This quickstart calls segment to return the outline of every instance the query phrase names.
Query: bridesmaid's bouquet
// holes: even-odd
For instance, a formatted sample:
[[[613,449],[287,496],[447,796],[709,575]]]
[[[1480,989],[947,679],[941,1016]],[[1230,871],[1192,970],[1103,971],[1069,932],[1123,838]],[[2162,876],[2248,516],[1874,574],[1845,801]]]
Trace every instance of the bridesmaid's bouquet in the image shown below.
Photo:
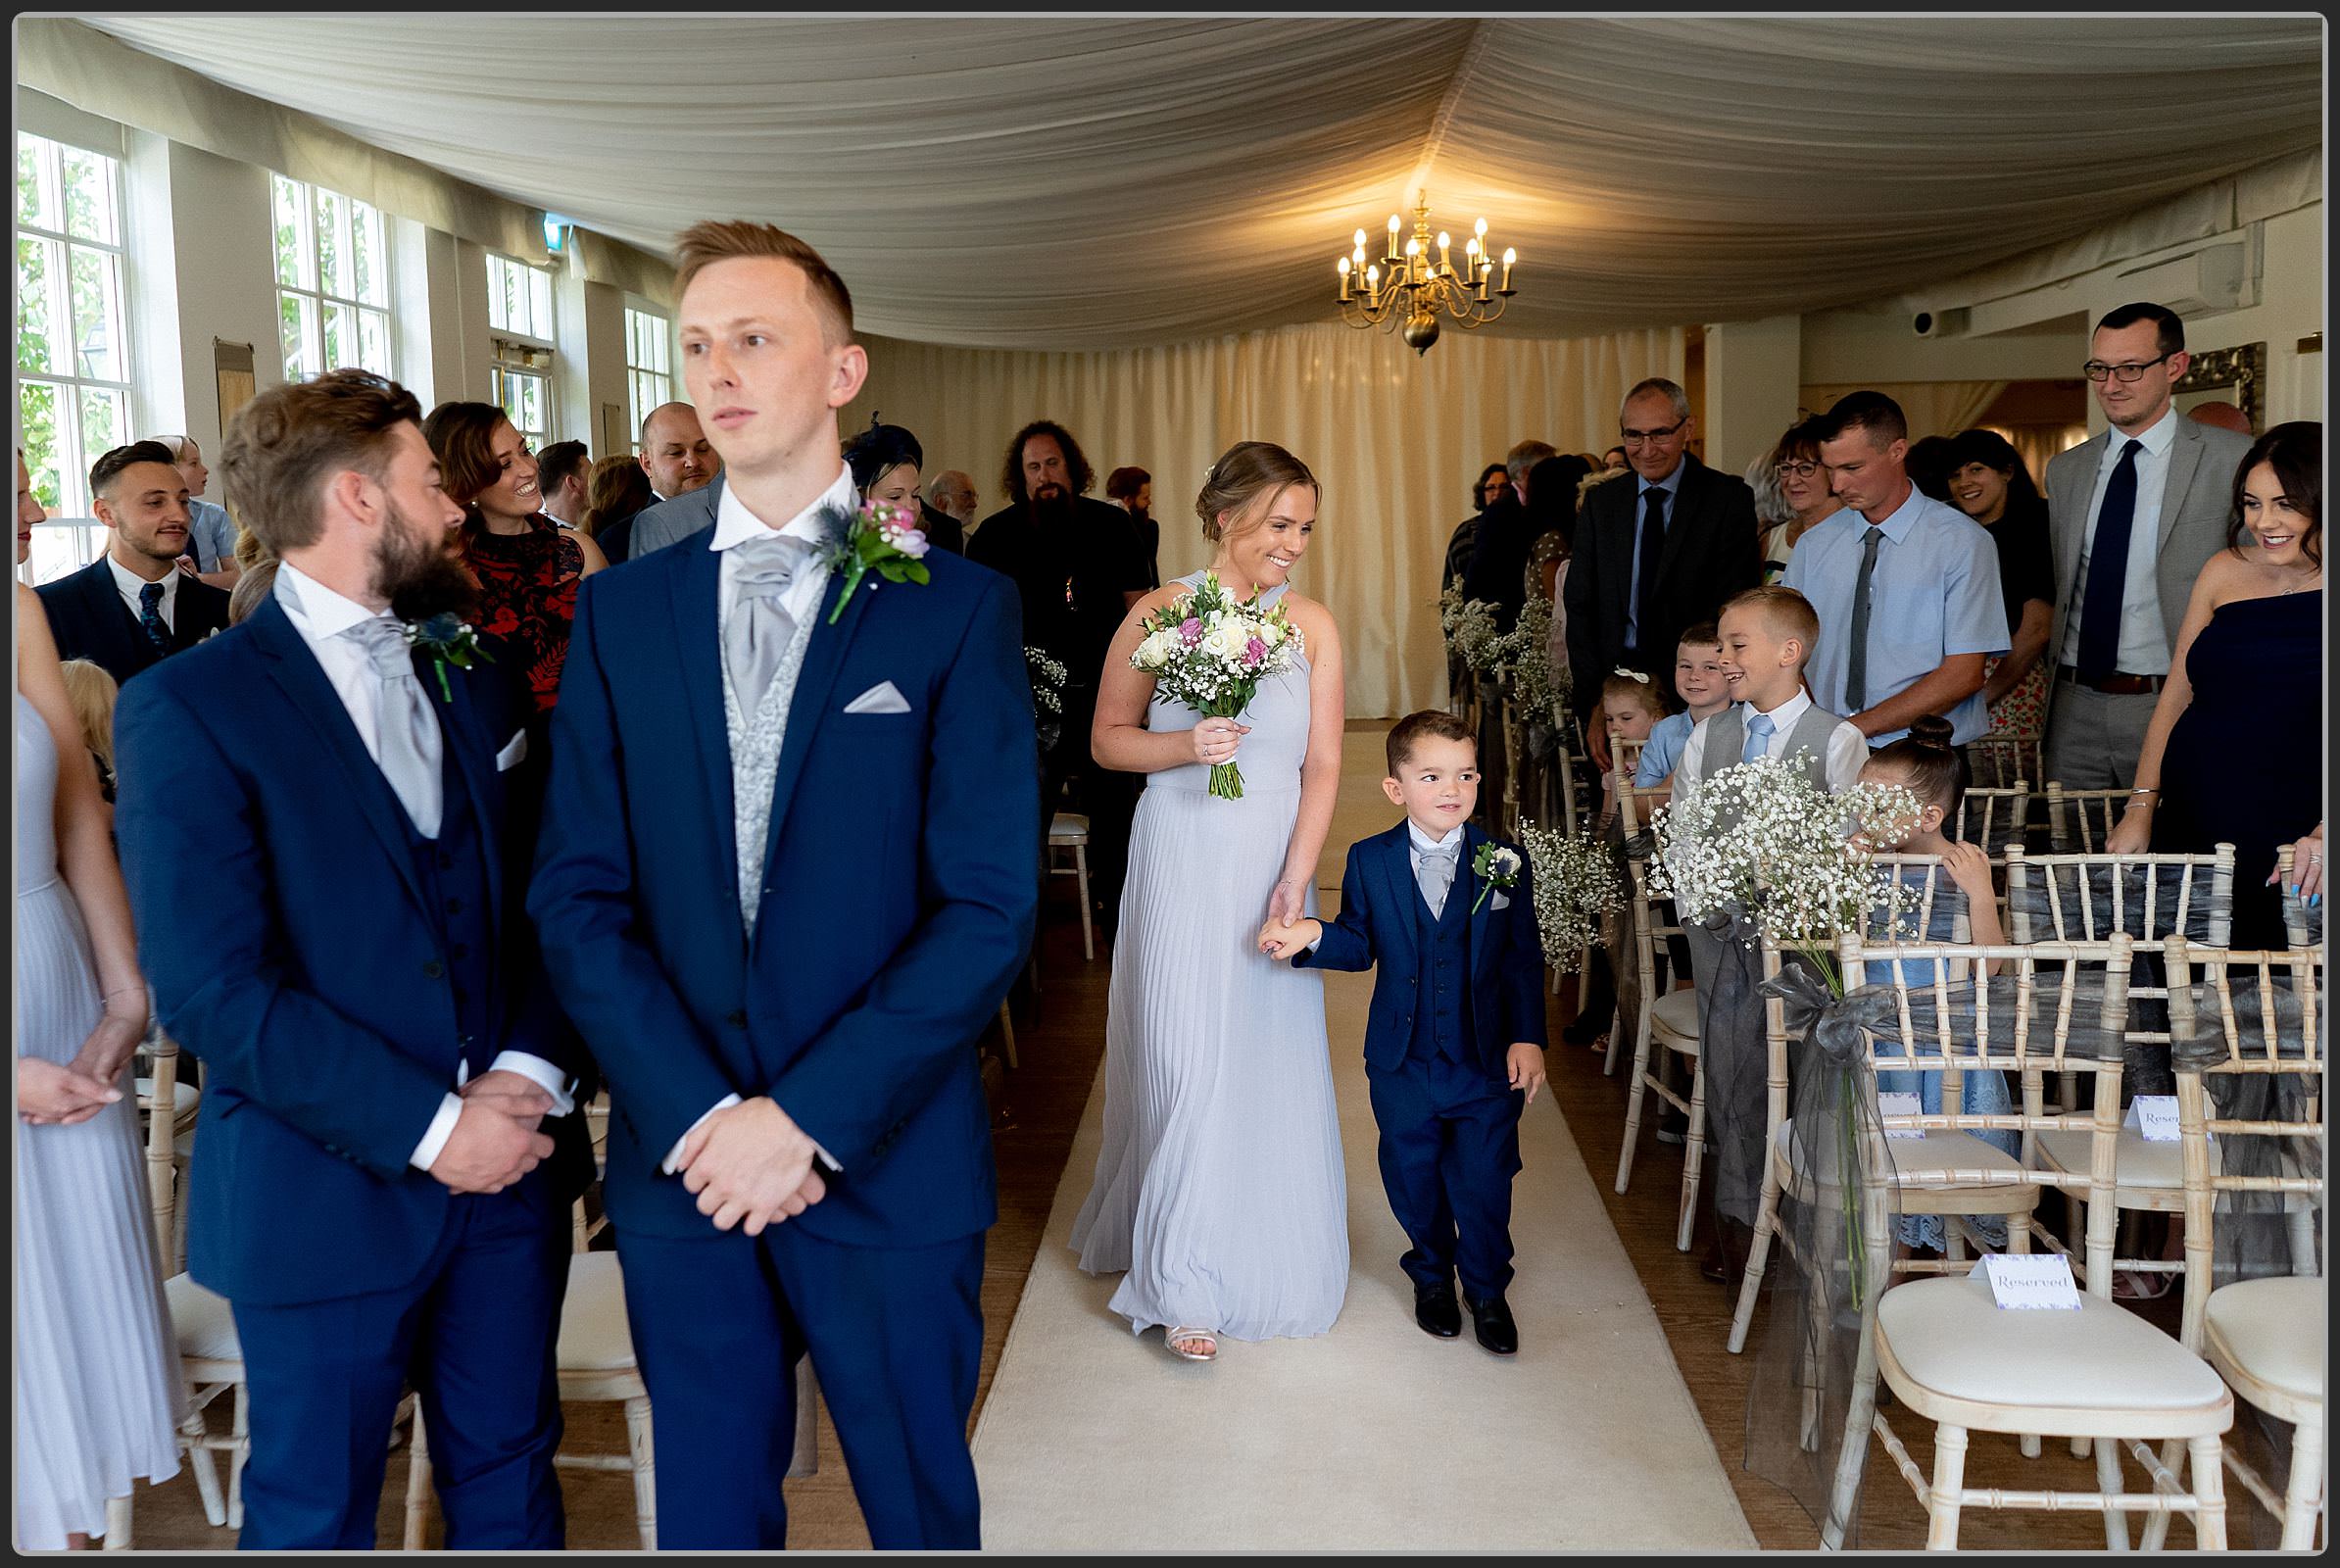
[[[1130,660],[1133,667],[1156,677],[1158,691],[1203,717],[1235,718],[1249,706],[1262,679],[1288,670],[1303,645],[1303,635],[1292,625],[1284,605],[1262,610],[1257,594],[1236,603],[1213,573],[1206,573],[1198,586],[1143,620],[1144,638]],[[1208,792],[1219,799],[1241,799],[1243,792],[1239,766],[1231,761],[1212,766]]]

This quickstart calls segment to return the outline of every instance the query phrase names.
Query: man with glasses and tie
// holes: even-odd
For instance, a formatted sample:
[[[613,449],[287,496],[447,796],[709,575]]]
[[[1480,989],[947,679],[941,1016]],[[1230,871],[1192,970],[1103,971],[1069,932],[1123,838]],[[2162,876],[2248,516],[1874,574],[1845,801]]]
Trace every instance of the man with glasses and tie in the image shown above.
[[[1717,618],[1724,601],[1760,581],[1761,564],[1753,492],[1742,479],[1709,468],[1686,450],[1695,432],[1685,390],[1672,380],[1650,377],[1631,388],[1620,407],[1620,429],[1633,481],[1597,485],[1584,500],[1563,592],[1571,664],[1579,672],[1627,668],[1648,674],[1670,693],[1677,641],[1684,627]],[[1609,767],[1607,738],[1596,718],[1599,680],[1580,680],[1576,698],[1591,756],[1601,770]]]
[[[550,995],[523,907],[527,847],[509,823],[511,771],[526,748],[511,675],[421,629],[464,612],[477,584],[452,545],[463,513],[446,494],[412,393],[366,371],[345,369],[261,393],[230,422],[219,466],[245,524],[279,562],[270,595],[244,621],[123,687],[117,722],[122,859],[159,1023],[205,1064],[188,1226],[190,1275],[231,1307],[250,1398],[241,1547],[275,1551],[373,1547],[394,1414],[407,1387],[418,1392],[450,1548],[559,1550],[565,1527],[553,1462],[561,1432],[555,1355],[567,1270],[569,1205],[593,1175],[592,1150],[576,1106],[591,1098],[590,1065]],[[187,803],[205,803],[203,851],[186,848]]]
[[[2053,676],[2043,751],[2046,775],[2072,788],[2128,788],[2195,577],[2225,541],[2236,468],[2251,443],[2249,435],[2180,417],[2171,397],[2189,365],[2180,318],[2160,304],[2134,303],[2111,311],[2097,323],[2084,372],[2111,426],[2049,461],[2046,472],[2051,540],[2057,571],[2058,612],[2048,645]]]
[[[1951,720],[1954,744],[1964,746],[1989,729],[1982,693],[1986,658],[2011,648],[1994,543],[1988,531],[1953,508],[1921,494],[1907,475],[1907,423],[1900,406],[1882,393],[1859,390],[1837,401],[1826,414],[1820,454],[1843,510],[1816,525],[1798,544],[1780,583],[1804,594],[1820,616],[1821,631],[1807,673],[1815,702],[1848,717],[1875,749],[1901,737],[1918,715],[1934,712]]]

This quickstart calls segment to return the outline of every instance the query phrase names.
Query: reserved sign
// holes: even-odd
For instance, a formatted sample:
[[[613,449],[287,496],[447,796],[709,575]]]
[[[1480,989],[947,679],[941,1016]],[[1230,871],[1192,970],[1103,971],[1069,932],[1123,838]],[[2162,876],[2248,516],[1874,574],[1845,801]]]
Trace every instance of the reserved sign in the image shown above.
[[[1880,1117],[1912,1116],[1924,1113],[1921,1096],[1915,1092],[1899,1091],[1879,1091],[1877,1096],[1877,1106]],[[1884,1135],[1889,1139],[1922,1140],[1926,1136],[1924,1128],[1887,1128]]]
[[[2123,1125],[2138,1130],[2145,1142],[2169,1143],[2180,1141],[2181,1133],[2177,1098],[2173,1095],[2138,1095],[2133,1098]]]
[[[1983,1274],[1992,1291],[1996,1305],[2003,1309],[2033,1310],[2080,1310],[2081,1302],[2067,1257],[2059,1252],[2025,1254],[1994,1253],[1985,1254],[1969,1276]]]

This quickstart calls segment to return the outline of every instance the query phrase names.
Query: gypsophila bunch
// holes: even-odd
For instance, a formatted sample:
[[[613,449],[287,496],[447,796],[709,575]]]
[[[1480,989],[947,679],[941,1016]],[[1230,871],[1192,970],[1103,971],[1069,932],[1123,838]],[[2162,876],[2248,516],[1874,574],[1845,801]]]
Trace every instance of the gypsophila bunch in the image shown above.
[[[1493,606],[1487,602],[1473,600],[1463,605],[1448,639],[1449,649],[1473,671],[1483,675],[1493,675],[1496,670],[1497,646],[1501,637],[1495,622]]]
[[[1672,898],[1686,923],[1736,909],[1762,934],[1811,958],[1837,984],[1830,953],[1839,933],[1864,929],[1876,917],[1898,921],[1911,891],[1882,877],[1872,863],[1870,845],[1899,843],[1914,828],[1922,807],[1906,787],[1864,784],[1837,796],[1814,783],[1801,764],[1773,757],[1730,766],[1699,782],[1694,792],[1659,810],[1653,823],[1660,851],[1651,865],[1653,893]]]
[[[1500,659],[1512,675],[1512,698],[1524,723],[1565,728],[1573,689],[1566,672],[1552,669],[1549,643],[1553,612],[1551,602],[1531,593],[1512,632],[1501,639]]]
[[[1465,605],[1458,580],[1450,580],[1442,587],[1439,598],[1439,612],[1441,635],[1450,642]]]
[[[1533,903],[1546,958],[1558,973],[1574,972],[1581,953],[1599,940],[1602,917],[1624,908],[1625,891],[1614,860],[1606,847],[1588,833],[1571,835],[1560,829],[1523,821],[1518,834],[1533,866]]]
[[[1272,609],[1262,609],[1257,592],[1239,604],[1212,573],[1206,572],[1198,585],[1142,621],[1143,640],[1131,658],[1132,666],[1155,677],[1157,693],[1205,717],[1235,718],[1248,707],[1262,680],[1289,670],[1305,643],[1281,601]],[[1239,766],[1231,761],[1212,766],[1209,793],[1221,799],[1241,799],[1243,789]]]
[[[1069,676],[1065,665],[1040,648],[1027,646],[1024,650],[1034,700],[1037,729],[1041,750],[1046,751],[1053,747],[1061,732],[1063,712],[1063,691]]]

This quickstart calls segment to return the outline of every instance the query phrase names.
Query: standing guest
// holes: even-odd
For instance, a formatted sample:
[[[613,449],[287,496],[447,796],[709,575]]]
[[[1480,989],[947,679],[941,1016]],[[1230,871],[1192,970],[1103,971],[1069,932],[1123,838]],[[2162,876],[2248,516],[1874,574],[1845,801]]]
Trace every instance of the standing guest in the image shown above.
[[[363,1549],[374,1544],[393,1417],[407,1386],[419,1394],[451,1549],[561,1549],[564,1518],[553,1462],[561,1430],[555,1357],[569,1248],[568,1206],[592,1176],[584,1059],[538,968],[507,818],[510,772],[525,734],[507,686],[411,642],[415,623],[465,611],[477,588],[455,547],[464,512],[446,495],[412,394],[367,371],[345,369],[263,391],[230,421],[220,467],[240,512],[279,563],[273,592],[239,627],[125,688],[119,714],[120,841],[160,1022],[206,1069],[188,1224],[190,1274],[231,1306],[251,1402],[241,1548],[276,1550]],[[186,853],[186,803],[211,809],[203,855]]]
[[[872,424],[846,443],[843,454],[862,502],[879,501],[914,514],[930,545],[960,555],[965,555],[964,536],[956,519],[924,502],[919,487],[923,451],[913,433],[902,427],[878,423],[873,416]]]
[[[1503,463],[1497,462],[1484,469],[1473,489],[1473,513],[1454,527],[1446,548],[1440,585],[1459,586],[1466,576],[1481,521],[1487,510],[1511,498],[1508,470]]]
[[[951,516],[959,526],[962,538],[976,524],[978,494],[971,476],[960,470],[945,468],[927,483],[925,498],[929,505]]]
[[[1558,454],[1548,442],[1530,438],[1513,446],[1505,460],[1511,497],[1491,505],[1481,515],[1463,584],[1464,598],[1491,604],[1497,628],[1508,633],[1525,603],[1529,563],[1541,523],[1530,511],[1532,468]],[[1499,796],[1500,785],[1487,785],[1483,777],[1483,787]]]
[[[1797,542],[1815,525],[1841,510],[1832,492],[1828,474],[1819,456],[1822,419],[1815,416],[1800,420],[1783,433],[1767,458],[1785,515],[1767,530],[1761,543],[1763,582],[1776,584],[1784,573]]]
[[[1609,449],[1603,454],[1602,465],[1611,471],[1626,471],[1631,466],[1631,457],[1626,447],[1619,445]]]
[[[511,651],[514,676],[525,683],[539,716],[550,712],[557,699],[579,581],[609,564],[592,538],[557,525],[541,512],[537,466],[523,439],[500,407],[487,403],[450,402],[433,410],[421,428],[440,466],[447,494],[467,512],[459,538],[461,554],[480,583],[479,630]]]
[[[2096,326],[2084,370],[2111,427],[2049,460],[2046,475],[2058,606],[2046,656],[2054,662],[2044,757],[2047,775],[2071,788],[2128,788],[2164,677],[2174,661],[2173,628],[2182,620],[2195,580],[2226,537],[2237,463],[2252,444],[2246,436],[2178,416],[2172,391],[2190,365],[2181,318],[2159,304],[2135,303],[2109,312]]]
[[[636,516],[628,541],[629,559],[637,559],[712,525],[722,490],[721,462],[705,433],[696,410],[689,404],[672,402],[658,407],[645,419],[641,435],[641,465],[658,499]]]
[[[1573,556],[1579,488],[1592,470],[1582,456],[1567,454],[1539,461],[1529,472],[1532,524],[1536,530],[1530,556],[1530,592],[1549,606],[1551,624],[1543,653],[1556,678],[1569,671],[1563,584]]]
[[[1932,712],[1951,719],[1955,743],[1962,746],[1985,732],[1989,719],[1981,695],[1987,659],[2010,651],[1995,544],[1989,532],[1952,508],[1919,493],[1906,473],[1906,422],[1899,405],[1880,392],[1857,391],[1838,400],[1826,416],[1821,453],[1834,492],[1846,509],[1822,523],[1804,539],[1779,583],[1802,593],[1820,616],[1819,640],[1810,651],[1809,678],[1815,703],[1848,716],[1874,748],[1899,739],[1917,714]]]
[[[2006,438],[1990,429],[1971,428],[1953,438],[1950,459],[1951,502],[1990,532],[1998,550],[2002,597],[2010,632],[2011,652],[1986,662],[1983,694],[1994,734],[2041,735],[2046,717],[2047,670],[2042,661],[2054,612],[2054,571],[2046,508],[2020,454]]]
[[[1043,826],[1053,817],[1062,785],[1072,783],[1078,808],[1090,816],[1092,883],[1102,931],[1109,942],[1117,927],[1137,782],[1097,760],[1088,741],[1109,647],[1125,615],[1146,593],[1146,575],[1129,516],[1120,509],[1085,496],[1095,475],[1072,433],[1052,421],[1037,420],[1016,433],[1005,454],[1001,482],[1011,504],[985,520],[970,538],[968,557],[1015,580],[1021,597],[1025,643],[1054,657],[1067,669],[1061,738],[1044,760],[1041,805]]]
[[[655,503],[655,494],[637,460],[623,454],[597,461],[588,478],[586,505],[580,516],[580,531],[593,539],[612,565],[628,559],[630,536],[636,515]]]
[[[1911,443],[1906,459],[1906,466],[1911,482],[1923,496],[1945,504],[1951,503],[1949,477],[1953,467],[1951,439],[1940,435],[1928,435]]]
[[[185,1403],[178,1355],[161,1289],[129,1064],[147,1022],[147,990],[138,970],[129,910],[88,748],[74,721],[46,620],[23,584],[17,588],[15,1008],[17,1131],[13,1160],[16,1547],[24,1552],[78,1549],[106,1530],[107,1501],[177,1473],[176,1426]],[[44,518],[18,452],[19,564],[27,555],[30,526]]]
[[[1752,492],[1739,478],[1710,469],[1686,450],[1694,426],[1685,391],[1671,379],[1653,378],[1637,383],[1621,402],[1620,424],[1633,478],[1602,486],[1586,497],[1577,530],[1577,548],[1566,590],[1570,662],[1579,672],[1628,667],[1653,676],[1671,692],[1672,655],[1684,626],[1717,618],[1724,600],[1759,581],[1760,567]],[[1604,773],[1611,768],[1605,735],[1587,721],[1591,759]],[[1575,706],[1588,719],[1598,702],[1596,686],[1580,681]]]
[[[2310,821],[2321,822],[2322,751],[2316,717],[2322,712],[2321,423],[2297,421],[2277,425],[2250,446],[2237,468],[2226,546],[2203,565],[2178,627],[2176,649],[2133,771],[2138,782],[2109,843],[2116,853],[2204,853],[2222,841],[2236,848],[2232,945],[2239,950],[2286,946],[2279,899],[2273,887],[2276,849]],[[2295,874],[2322,867],[2318,859],[2295,867]],[[2319,841],[2300,858],[2321,856]]]
[[[194,574],[206,583],[229,592],[241,570],[236,559],[238,529],[224,507],[204,499],[210,476],[199,448],[190,436],[175,434],[151,438],[169,449],[189,494],[190,534],[188,555]]]
[[[1107,499],[1121,506],[1130,516],[1137,538],[1138,547],[1146,564],[1148,591],[1160,587],[1158,555],[1160,526],[1150,514],[1151,476],[1146,469],[1134,466],[1117,467],[1106,477],[1105,492]]]
[[[106,554],[91,565],[36,589],[61,658],[87,658],[123,682],[225,626],[228,594],[178,569],[178,559],[187,552],[190,529],[186,485],[162,443],[144,441],[107,451],[92,466],[89,477],[95,514],[110,532]]]
[[[845,284],[809,245],[767,224],[698,223],[677,242],[680,345],[690,392],[710,411],[729,478],[710,533],[586,584],[556,727],[548,821],[529,901],[550,967],[612,1085],[606,1181],[634,1345],[657,1419],[658,1544],[670,1551],[782,1548],[796,1415],[795,1362],[809,1349],[873,1545],[879,1550],[977,1548],[981,1506],[967,1438],[981,1357],[984,1233],[996,1219],[995,1169],[975,1042],[1030,949],[1040,859],[1030,687],[1009,585],[942,552],[927,553],[928,582],[853,591],[820,560],[830,511],[854,505],[835,418],[867,377]]]
[[[92,758],[110,826],[111,808],[116,797],[113,722],[119,696],[119,685],[104,668],[87,660],[63,661],[60,667],[65,691],[82,740]]]
[[[578,530],[587,505],[588,476],[591,465],[586,444],[575,440],[550,443],[536,455],[541,511],[561,527]]]

